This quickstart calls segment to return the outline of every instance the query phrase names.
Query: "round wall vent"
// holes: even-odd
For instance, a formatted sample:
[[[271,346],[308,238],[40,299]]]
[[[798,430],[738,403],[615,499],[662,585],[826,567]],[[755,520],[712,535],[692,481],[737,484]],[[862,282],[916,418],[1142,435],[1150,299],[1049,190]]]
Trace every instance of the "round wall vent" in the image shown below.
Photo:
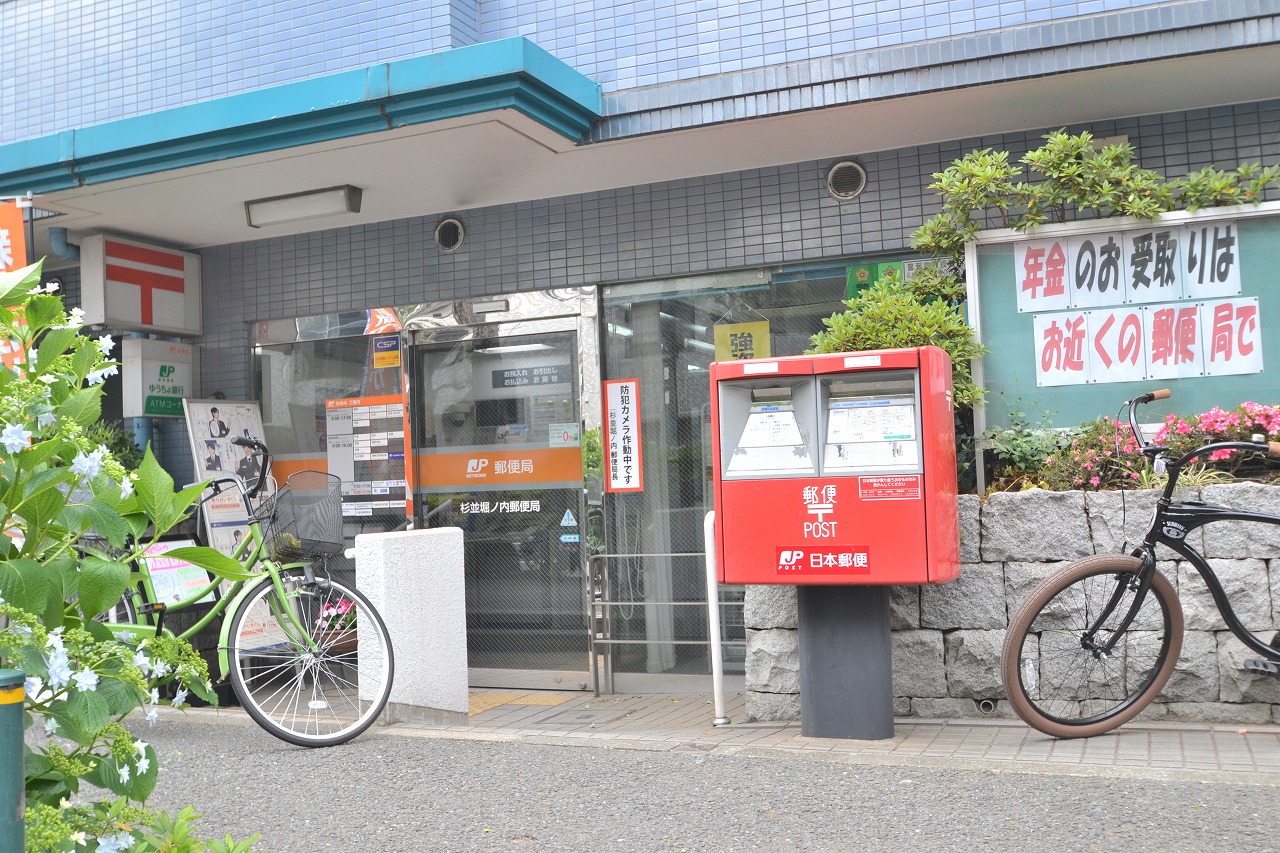
[[[827,190],[835,198],[842,201],[852,200],[859,196],[865,189],[867,182],[867,174],[865,168],[858,162],[852,160],[840,161],[832,166],[827,175]]]
[[[448,254],[457,251],[463,244],[465,237],[465,229],[463,224],[459,219],[450,217],[441,220],[435,228],[434,237],[435,244],[440,252]]]

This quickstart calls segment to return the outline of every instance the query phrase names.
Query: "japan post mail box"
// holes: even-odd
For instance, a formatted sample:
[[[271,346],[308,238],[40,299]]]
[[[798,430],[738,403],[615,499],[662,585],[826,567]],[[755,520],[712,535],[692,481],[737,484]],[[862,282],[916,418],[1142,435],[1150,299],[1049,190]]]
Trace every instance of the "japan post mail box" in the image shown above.
[[[959,542],[951,360],[943,349],[930,347],[724,362],[711,364],[716,547],[719,577],[723,583],[840,584],[914,584],[947,582],[959,575]]]

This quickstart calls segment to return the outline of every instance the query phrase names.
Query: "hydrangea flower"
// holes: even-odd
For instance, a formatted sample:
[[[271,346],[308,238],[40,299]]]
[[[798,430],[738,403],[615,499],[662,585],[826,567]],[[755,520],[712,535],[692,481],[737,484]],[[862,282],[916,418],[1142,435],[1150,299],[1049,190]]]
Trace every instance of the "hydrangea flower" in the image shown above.
[[[74,673],[73,678],[76,688],[88,692],[94,692],[99,682],[99,677],[97,673],[90,669],[84,669]]]
[[[90,385],[96,385],[104,382],[106,378],[115,375],[118,371],[118,367],[113,364],[98,370],[90,372],[86,377],[86,382]]]
[[[112,836],[102,836],[97,838],[97,846],[98,853],[120,853],[133,847],[134,843],[134,838],[128,833],[122,832]]]
[[[102,448],[98,448],[89,454],[80,453],[75,457],[70,470],[74,473],[92,479],[102,472],[103,454]]]
[[[8,424],[0,435],[0,442],[9,453],[17,453],[29,446],[32,433],[24,429],[21,424]]]
[[[56,653],[50,658],[48,666],[49,672],[49,686],[56,690],[68,686],[72,677],[72,673],[65,652]]]
[[[70,683],[72,675],[66,651],[61,637],[57,632],[49,635],[47,643],[50,653],[48,662],[49,678],[49,687],[55,690],[61,689]]]
[[[109,355],[115,344],[115,343],[110,333],[100,338],[98,342],[101,350],[104,356]]]

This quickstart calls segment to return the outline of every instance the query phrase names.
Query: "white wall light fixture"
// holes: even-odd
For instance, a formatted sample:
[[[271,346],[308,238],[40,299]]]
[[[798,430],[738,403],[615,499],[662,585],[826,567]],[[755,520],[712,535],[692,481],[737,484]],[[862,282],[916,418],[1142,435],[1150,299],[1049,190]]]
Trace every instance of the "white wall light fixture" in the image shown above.
[[[360,188],[348,185],[327,188],[254,200],[244,202],[248,226],[257,228],[334,215],[360,212],[362,192]]]

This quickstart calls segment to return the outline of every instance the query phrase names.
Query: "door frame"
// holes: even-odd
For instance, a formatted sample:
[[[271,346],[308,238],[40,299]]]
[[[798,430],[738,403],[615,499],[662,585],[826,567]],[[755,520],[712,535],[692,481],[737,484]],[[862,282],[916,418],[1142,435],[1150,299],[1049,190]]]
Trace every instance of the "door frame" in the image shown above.
[[[416,413],[418,371],[416,351],[420,348],[455,345],[470,341],[565,332],[575,332],[577,347],[575,387],[577,397],[580,437],[601,425],[599,291],[595,288],[567,288],[425,304],[403,312],[403,342],[406,347],[404,382],[407,405],[415,408],[415,416],[410,418],[411,437],[409,446],[414,454],[423,440],[421,419]],[[578,552],[583,588],[583,670],[557,670],[469,668],[469,683],[473,688],[590,690],[594,662],[590,662],[590,590],[587,570],[589,507],[602,507],[602,478],[585,476],[578,502],[583,540]]]

